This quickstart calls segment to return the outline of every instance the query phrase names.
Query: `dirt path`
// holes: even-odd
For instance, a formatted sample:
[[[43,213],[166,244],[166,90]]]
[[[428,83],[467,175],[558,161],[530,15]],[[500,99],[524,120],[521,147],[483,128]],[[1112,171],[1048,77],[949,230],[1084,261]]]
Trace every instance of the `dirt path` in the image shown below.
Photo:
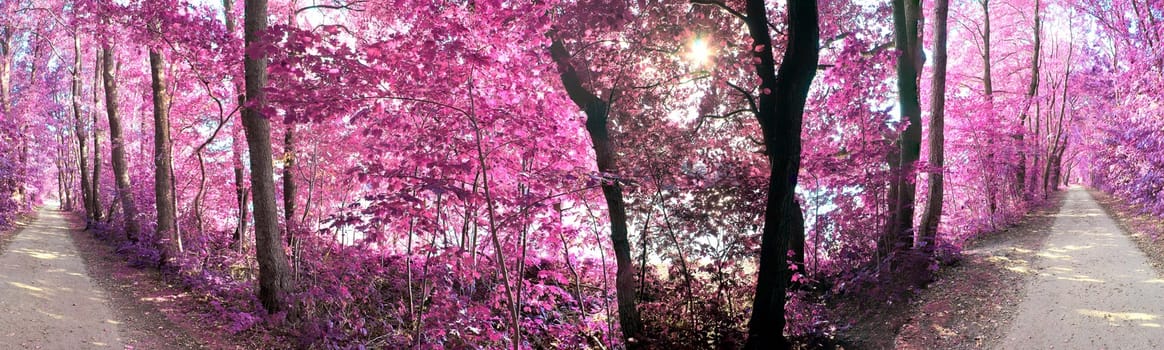
[[[86,275],[85,267],[68,235],[70,228],[62,213],[54,210],[42,209],[37,220],[19,232],[0,256],[0,349],[124,349],[119,332],[120,322],[116,320],[104,292]]]
[[[1008,334],[997,348],[1002,349],[1153,349],[1164,347],[1164,281],[1153,269],[1144,255],[1084,189],[1072,186],[1052,228],[1053,232],[1039,252],[1034,268],[1037,274],[1026,287],[1027,293]]]

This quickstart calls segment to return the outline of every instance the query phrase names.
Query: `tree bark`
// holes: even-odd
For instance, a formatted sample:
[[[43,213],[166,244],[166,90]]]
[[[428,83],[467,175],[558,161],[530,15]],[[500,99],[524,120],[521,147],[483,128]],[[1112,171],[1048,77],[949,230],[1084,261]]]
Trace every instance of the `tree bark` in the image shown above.
[[[244,251],[248,219],[248,205],[249,191],[245,184],[245,168],[242,160],[244,137],[240,131],[241,127],[241,118],[239,124],[231,129],[232,146],[231,146],[238,216],[237,217],[238,223],[232,238],[237,245],[240,251]],[[223,0],[225,29],[233,39],[236,28],[235,18],[233,8],[233,0]],[[237,100],[240,106],[244,105],[246,96],[242,94],[243,89],[235,78],[234,91],[237,96]]]
[[[254,212],[257,260],[259,265],[259,298],[266,311],[273,313],[286,309],[285,295],[289,288],[289,267],[278,227],[278,211],[276,205],[269,120],[262,113],[266,103],[264,88],[267,81],[267,63],[265,53],[247,54],[245,61],[245,75],[247,104],[243,111],[242,117],[250,156],[251,179],[254,198]],[[268,23],[268,0],[245,0],[245,41],[248,47],[257,44]]]
[[[990,0],[979,0],[983,9],[984,23],[982,32],[983,48],[982,56],[984,69],[983,76],[983,87],[988,100],[993,107],[993,89],[992,66],[991,57],[992,59],[991,33],[990,10]]]
[[[919,42],[921,35],[921,22],[920,5],[918,0],[893,0],[893,8],[895,43],[900,52],[897,58],[897,75],[898,99],[902,121],[908,124],[897,142],[898,150],[895,164],[890,164],[894,177],[890,187],[889,211],[891,218],[888,224],[888,230],[878,243],[879,256],[887,256],[902,250],[911,248],[914,244],[913,218],[915,211],[916,187],[914,165],[920,157],[921,130],[920,105],[918,87],[918,72],[922,64],[922,54]]]
[[[0,30],[0,112],[2,112],[4,118],[10,118],[12,104],[11,95],[11,77],[12,69],[11,65],[13,56],[12,43],[15,33],[15,29],[10,25],[5,24]]]
[[[788,254],[790,245],[804,239],[803,215],[795,195],[801,159],[801,136],[803,113],[810,86],[816,74],[819,54],[819,34],[817,2],[810,0],[794,0],[787,3],[788,22],[787,33],[788,42],[778,72],[776,66],[765,0],[747,0],[745,21],[753,43],[752,52],[757,60],[756,71],[761,80],[759,102],[754,113],[761,128],[769,162],[770,172],[756,286],[745,349],[787,349],[791,344],[784,338],[786,293],[791,277]]]
[[[80,77],[81,61],[80,38],[74,31],[73,38],[73,64],[71,72],[71,101],[74,119],[74,133],[78,143],[78,155],[82,200],[85,212],[86,224],[86,230],[91,225],[94,217],[93,213],[99,211],[99,208],[95,208],[92,200],[91,183],[89,179],[88,167],[86,155],[87,132],[84,127],[84,119],[81,114],[81,91],[82,83]]]
[[[125,218],[125,224],[126,238],[131,242],[137,243],[140,229],[137,219],[137,211],[128,171],[120,118],[118,114],[118,89],[115,76],[115,57],[109,43],[102,45],[102,55],[104,59],[102,66],[103,81],[106,101],[106,109],[109,123],[111,146],[111,160],[116,182],[117,191]]]
[[[154,188],[157,213],[157,228],[156,237],[159,241],[162,254],[160,264],[165,265],[170,265],[178,252],[178,245],[179,239],[176,235],[176,212],[173,187],[171,144],[169,113],[170,98],[167,89],[166,64],[164,56],[157,49],[151,48],[149,52],[149,58],[152,84],[151,88],[153,100],[154,132],[154,149],[155,179]]]
[[[980,5],[982,6],[984,22],[981,34],[983,45],[982,57],[983,61],[983,86],[986,99],[993,119],[994,105],[993,74],[992,73],[992,56],[990,10],[990,0],[978,0]],[[989,213],[991,217],[991,226],[993,229],[994,223],[993,217],[997,210],[998,197],[995,190],[989,190],[987,196]],[[988,141],[990,152],[984,162],[992,162],[997,164],[993,145],[995,141],[994,138],[989,138]]]
[[[102,59],[100,50],[95,50],[96,54],[93,79],[92,84],[92,112],[91,110],[93,145],[92,143],[93,168],[91,180],[91,189],[93,208],[93,221],[100,221],[104,219],[101,209],[100,188],[101,163],[100,150],[100,134],[98,131],[98,118],[97,107],[99,102],[98,98],[99,84],[101,72]]]
[[[615,152],[608,130],[609,103],[585,88],[580,79],[578,73],[570,62],[570,56],[560,39],[554,38],[550,49],[552,57],[558,66],[563,84],[569,96],[587,114],[586,129],[590,136],[596,155],[597,168],[604,178],[601,187],[607,205],[611,228],[611,238],[616,260],[616,295],[621,333],[628,349],[636,349],[645,348],[648,344],[642,334],[642,320],[637,308],[635,297],[634,265],[631,259],[626,210],[620,181],[617,177],[618,172]]]
[[[936,242],[936,237],[942,214],[944,194],[944,113],[946,86],[947,56],[947,34],[948,0],[935,0],[934,7],[934,46],[933,51],[934,57],[933,76],[931,90],[931,117],[929,135],[929,160],[930,166],[936,168],[930,175],[929,188],[929,195],[921,223],[920,244],[923,251],[933,254]]]
[[[294,135],[295,132],[293,123],[285,125],[284,144],[284,157],[285,161],[283,171],[283,191],[284,223],[287,235],[286,238],[288,246],[294,247],[294,235],[293,237],[296,209],[297,187],[294,177],[295,156]]]
[[[1020,198],[1025,198],[1025,193],[1027,177],[1026,156],[1025,127],[1027,124],[1028,113],[1037,93],[1040,79],[1041,26],[1040,0],[1036,0],[1035,3],[1033,29],[1034,29],[1034,40],[1032,52],[1032,69],[1031,78],[1026,95],[1027,101],[1023,111],[1020,115],[1020,131],[1015,137],[1017,143],[1019,154],[1018,169],[1015,181],[1016,189],[1016,195]]]

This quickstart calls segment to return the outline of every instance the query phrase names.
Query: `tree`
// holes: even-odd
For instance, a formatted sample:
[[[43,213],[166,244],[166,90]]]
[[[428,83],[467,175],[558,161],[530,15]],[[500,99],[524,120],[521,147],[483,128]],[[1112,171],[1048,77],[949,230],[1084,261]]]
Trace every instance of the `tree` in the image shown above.
[[[944,130],[947,52],[947,20],[949,9],[948,0],[936,0],[934,6],[934,46],[933,51],[934,59],[933,78],[931,82],[931,116],[929,134],[929,166],[935,169],[930,173],[927,204],[920,225],[920,243],[923,249],[932,253],[935,247],[938,228],[941,219],[944,196],[944,145],[945,141]]]
[[[267,83],[266,54],[261,47],[264,40],[262,36],[267,28],[267,0],[245,0],[245,44],[254,51],[246,55],[245,64],[246,104],[242,116],[249,152],[254,209],[256,248],[259,267],[259,298],[266,310],[273,313],[286,309],[284,295],[290,288],[289,267],[280,234],[276,204],[270,132],[270,123],[265,114],[265,94],[263,90]]]
[[[172,264],[168,260],[174,258],[180,249],[180,239],[177,235],[176,211],[174,195],[169,111],[171,102],[167,88],[166,73],[167,67],[165,58],[159,50],[151,47],[149,51],[149,61],[151,76],[151,89],[153,101],[154,135],[154,182],[155,202],[157,213],[157,239],[162,242],[162,259],[161,264]]]
[[[121,204],[125,222],[124,226],[126,237],[130,242],[137,242],[140,229],[137,219],[137,210],[131,185],[125,151],[125,141],[122,130],[120,117],[118,113],[118,87],[116,79],[115,66],[116,59],[111,43],[103,43],[101,50],[101,54],[103,58],[102,67],[102,77],[105,93],[107,117],[108,117],[111,148],[111,160],[119,199]]]
[[[74,31],[73,36],[73,63],[71,71],[71,102],[74,118],[74,134],[77,139],[79,168],[81,185],[82,200],[85,212],[86,228],[94,221],[99,208],[94,207],[92,184],[90,180],[86,154],[87,132],[84,127],[84,119],[81,114],[81,90],[82,84],[80,76],[81,66],[81,47],[79,35]]]
[[[93,168],[90,187],[94,212],[92,213],[94,221],[100,221],[105,218],[101,211],[100,186],[101,165],[100,148],[100,134],[98,131],[98,115],[97,108],[99,101],[98,96],[100,89],[97,87],[100,81],[102,62],[100,50],[95,50],[95,55],[92,85],[92,91],[91,130],[93,138],[92,150],[93,164]]]
[[[282,178],[283,182],[283,195],[284,223],[287,236],[286,239],[288,246],[294,247],[295,241],[294,235],[297,191],[294,168],[296,163],[295,146],[295,125],[289,122],[285,127],[285,132],[283,141],[284,153],[282,158],[284,162]]]
[[[919,0],[893,0],[893,9],[895,41],[898,52],[896,68],[897,72],[898,101],[902,122],[908,125],[896,142],[899,149],[891,158],[890,167],[895,170],[889,193],[889,212],[891,216],[886,234],[878,244],[879,256],[886,256],[912,247],[914,242],[914,232],[913,225],[916,188],[914,169],[915,162],[920,158],[921,128],[921,112],[918,88],[918,73],[924,60],[919,41],[922,28]]]
[[[1022,198],[1025,196],[1027,177],[1026,145],[1025,137],[1028,115],[1029,110],[1032,104],[1036,105],[1039,103],[1035,99],[1038,92],[1040,80],[1041,40],[1041,30],[1042,26],[1040,10],[1040,0],[1035,0],[1033,23],[1034,35],[1031,62],[1031,76],[1026,95],[1027,102],[1019,116],[1022,129],[1014,136],[1019,146],[1019,152],[1018,169],[1015,180],[1016,192],[1017,197]]]
[[[607,125],[611,104],[584,87],[578,73],[570,60],[570,55],[560,39],[553,37],[550,53],[558,68],[564,88],[571,99],[587,116],[585,126],[590,137],[595,151],[598,171],[604,176],[601,186],[607,206],[611,229],[610,236],[615,253],[616,267],[616,278],[615,287],[621,331],[629,349],[642,348],[645,344],[641,332],[643,325],[636,304],[634,268],[630,253],[626,206],[623,197],[621,181],[618,177],[618,171],[616,155]]]
[[[234,242],[238,244],[239,250],[243,250],[248,221],[248,207],[249,191],[245,184],[245,168],[242,160],[244,137],[240,131],[241,123],[231,129],[231,161],[234,177],[235,198],[237,203],[237,223],[233,238]],[[223,0],[223,10],[225,30],[229,38],[234,41],[236,28],[233,0]],[[232,79],[232,93],[237,95],[237,101],[241,107],[245,102],[245,92],[238,79]]]
[[[784,336],[786,291],[791,277],[787,255],[790,243],[796,240],[803,242],[804,224],[799,204],[795,197],[801,154],[801,125],[808,92],[816,73],[818,61],[819,39],[817,4],[812,0],[787,2],[788,40],[778,72],[775,66],[773,43],[769,29],[765,0],[750,0],[746,2],[745,20],[753,45],[753,55],[758,59],[755,67],[761,81],[759,100],[753,112],[762,129],[762,137],[769,161],[769,178],[756,287],[753,302],[752,314],[749,320],[746,349],[758,349],[791,348]]]

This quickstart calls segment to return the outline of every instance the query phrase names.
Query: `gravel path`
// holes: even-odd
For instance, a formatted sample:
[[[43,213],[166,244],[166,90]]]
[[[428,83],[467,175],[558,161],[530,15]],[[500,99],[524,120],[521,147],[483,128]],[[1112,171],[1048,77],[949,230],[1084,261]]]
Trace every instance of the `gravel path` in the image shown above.
[[[1085,190],[1079,187],[1072,187],[1053,225],[1053,232],[1040,252],[1034,267],[1037,274],[1026,287],[1027,293],[1008,334],[998,349],[1158,349],[1164,347],[1164,300],[1164,282],[1150,265],[1146,257],[1120,229]]]
[[[62,213],[54,210],[42,209],[37,220],[19,232],[0,256],[0,349],[124,349],[119,332],[121,322],[115,320],[106,295],[86,274],[85,267],[68,235],[71,228]]]

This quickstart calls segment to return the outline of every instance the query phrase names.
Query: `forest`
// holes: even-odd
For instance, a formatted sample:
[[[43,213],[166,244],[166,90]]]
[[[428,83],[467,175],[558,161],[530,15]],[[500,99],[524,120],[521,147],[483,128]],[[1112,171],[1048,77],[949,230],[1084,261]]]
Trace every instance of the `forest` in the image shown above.
[[[204,303],[206,325],[256,340],[255,346],[327,349],[783,349],[824,346],[850,326],[834,314],[837,299],[903,303],[962,257],[967,242],[1013,226],[1031,213],[1054,204],[1057,193],[1075,183],[1109,194],[1156,218],[1164,217],[1164,6],[1160,0],[838,0],[0,0],[0,229],[46,206],[73,213],[86,233],[110,244],[130,267],[154,270]]]

